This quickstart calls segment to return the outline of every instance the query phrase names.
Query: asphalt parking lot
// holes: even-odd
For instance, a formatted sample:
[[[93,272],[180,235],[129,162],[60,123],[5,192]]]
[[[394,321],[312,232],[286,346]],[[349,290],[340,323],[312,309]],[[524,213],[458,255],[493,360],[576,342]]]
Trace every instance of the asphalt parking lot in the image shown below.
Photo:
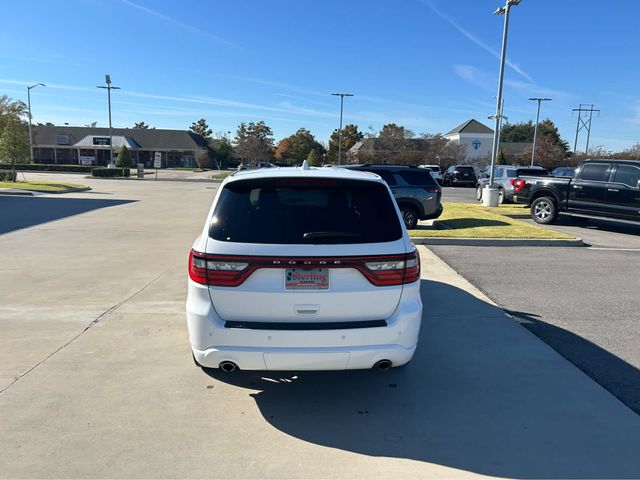
[[[216,184],[197,181],[97,180],[51,176],[55,179],[89,183],[93,191],[62,196],[0,197],[0,476],[6,478],[132,477],[297,478],[400,478],[492,476],[505,477],[603,477],[634,478],[640,476],[636,438],[640,438],[640,417],[520,325],[425,248],[421,247],[423,266],[422,293],[425,309],[419,349],[410,366],[388,372],[369,371],[320,373],[244,372],[230,376],[194,368],[189,351],[184,314],[187,253],[215,194]],[[488,258],[504,250],[487,250],[483,255]]]
[[[469,187],[442,187],[442,201],[446,202],[465,203],[476,203],[477,201],[475,197],[475,188]]]

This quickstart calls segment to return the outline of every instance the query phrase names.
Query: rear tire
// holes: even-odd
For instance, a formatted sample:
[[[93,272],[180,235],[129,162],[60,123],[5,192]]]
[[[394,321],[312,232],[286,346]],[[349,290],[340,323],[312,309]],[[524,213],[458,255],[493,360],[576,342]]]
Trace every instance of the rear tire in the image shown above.
[[[556,221],[558,214],[558,210],[554,200],[549,197],[539,197],[532,202],[530,210],[532,219],[537,223],[547,225]]]
[[[482,199],[482,189],[481,185],[477,185],[476,188],[476,199],[477,201],[481,201]]]
[[[418,221],[418,214],[417,210],[413,207],[409,206],[402,206],[400,208],[403,220],[408,231],[409,230],[415,229]]]
[[[504,190],[503,188],[499,188],[498,197],[498,204],[500,205],[504,203],[505,201],[505,197]]]

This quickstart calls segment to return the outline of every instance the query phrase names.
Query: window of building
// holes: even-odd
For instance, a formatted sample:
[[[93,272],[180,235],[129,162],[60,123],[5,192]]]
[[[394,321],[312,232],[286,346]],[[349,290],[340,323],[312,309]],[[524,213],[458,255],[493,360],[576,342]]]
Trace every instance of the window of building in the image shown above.
[[[56,135],[56,144],[59,145],[69,145],[68,136],[64,134],[59,134],[61,135]]]

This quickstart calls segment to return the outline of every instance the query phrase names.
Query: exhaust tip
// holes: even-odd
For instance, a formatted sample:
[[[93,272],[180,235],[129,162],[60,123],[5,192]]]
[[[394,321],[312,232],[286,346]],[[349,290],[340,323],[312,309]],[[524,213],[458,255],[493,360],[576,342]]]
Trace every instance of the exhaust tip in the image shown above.
[[[384,359],[375,363],[373,368],[383,371],[389,370],[392,366],[392,362],[390,360]]]
[[[225,372],[230,373],[231,373],[238,369],[237,365],[235,363],[228,361],[224,361],[219,364],[219,368]]]

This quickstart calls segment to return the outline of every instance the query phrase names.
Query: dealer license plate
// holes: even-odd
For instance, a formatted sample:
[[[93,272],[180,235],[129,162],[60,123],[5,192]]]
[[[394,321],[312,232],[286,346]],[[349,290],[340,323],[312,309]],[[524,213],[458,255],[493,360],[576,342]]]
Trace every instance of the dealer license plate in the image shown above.
[[[291,268],[285,270],[285,290],[329,290],[329,269],[325,268],[312,268],[308,269],[300,268]]]

